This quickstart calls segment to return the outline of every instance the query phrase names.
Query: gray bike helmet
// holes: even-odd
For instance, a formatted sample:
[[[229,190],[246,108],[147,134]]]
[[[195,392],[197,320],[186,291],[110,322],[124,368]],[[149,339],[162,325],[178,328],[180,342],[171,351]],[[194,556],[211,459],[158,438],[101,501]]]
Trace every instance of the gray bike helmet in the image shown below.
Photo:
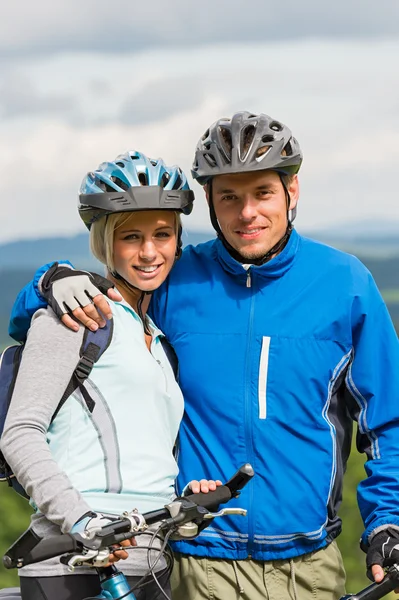
[[[139,152],[132,151],[118,156],[113,162],[105,162],[100,165],[97,170],[88,173],[83,180],[80,188],[78,209],[81,218],[89,230],[92,223],[109,214],[115,213],[146,210],[168,210],[177,211],[187,215],[191,213],[193,207],[194,193],[189,187],[186,177],[178,166],[167,167],[161,159],[153,160]]]
[[[278,172],[285,192],[287,209],[287,228],[284,236],[263,256],[253,264],[264,264],[274,255],[282,250],[288,241],[292,230],[292,223],[296,216],[296,208],[290,210],[290,195],[283,175],[295,175],[299,171],[303,158],[301,150],[297,141],[292,135],[290,129],[280,122],[263,113],[257,115],[247,112],[235,113],[232,118],[223,118],[213,123],[198,142],[192,168],[192,175],[202,186],[211,181],[214,176],[225,174],[231,174],[265,170],[272,170]],[[212,196],[212,186],[209,188],[209,208],[211,222],[218,236],[233,257],[240,262],[248,262],[227,241],[219,225],[214,208]]]
[[[287,126],[267,115],[262,113],[258,115],[247,112],[238,112],[231,118],[223,118],[213,123],[198,142],[192,169],[193,178],[203,185],[216,175],[255,171],[270,169],[286,175],[294,175],[299,171],[303,157],[301,150],[298,143]]]

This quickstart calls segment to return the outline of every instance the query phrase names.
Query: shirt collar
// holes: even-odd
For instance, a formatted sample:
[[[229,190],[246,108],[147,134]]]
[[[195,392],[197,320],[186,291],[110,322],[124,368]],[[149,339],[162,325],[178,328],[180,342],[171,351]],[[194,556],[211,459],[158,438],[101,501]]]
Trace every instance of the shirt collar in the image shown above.
[[[160,337],[166,337],[163,333],[155,324],[147,312],[146,318],[147,317],[148,324],[151,332],[152,337],[154,340]],[[108,301],[116,305],[120,305],[129,311],[136,320],[142,324],[141,320],[139,316],[129,303],[128,303],[123,299],[120,301],[114,301],[107,298]]]
[[[275,257],[263,265],[250,265],[251,272],[265,279],[275,279],[280,277],[290,269],[294,261],[300,245],[300,237],[294,228],[284,249]],[[247,276],[248,266],[242,264],[234,259],[227,250],[220,239],[216,239],[215,244],[216,258],[221,264],[224,270],[236,275]]]

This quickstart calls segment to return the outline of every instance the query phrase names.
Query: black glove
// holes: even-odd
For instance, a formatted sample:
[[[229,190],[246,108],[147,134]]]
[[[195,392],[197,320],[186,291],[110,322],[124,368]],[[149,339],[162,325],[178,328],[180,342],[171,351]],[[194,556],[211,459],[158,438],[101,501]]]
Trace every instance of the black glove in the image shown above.
[[[109,280],[97,274],[85,271],[75,270],[66,266],[59,266],[56,261],[52,266],[44,275],[42,279],[39,283],[40,293],[60,319],[65,313],[72,312],[75,308],[87,306],[97,294],[102,293],[106,295],[108,290],[114,286]]]
[[[399,562],[399,530],[388,527],[375,535],[372,539],[367,550],[367,556],[366,560],[367,570],[367,575],[373,582],[374,579],[371,573],[371,569],[372,565],[379,565],[383,567],[387,567]]]

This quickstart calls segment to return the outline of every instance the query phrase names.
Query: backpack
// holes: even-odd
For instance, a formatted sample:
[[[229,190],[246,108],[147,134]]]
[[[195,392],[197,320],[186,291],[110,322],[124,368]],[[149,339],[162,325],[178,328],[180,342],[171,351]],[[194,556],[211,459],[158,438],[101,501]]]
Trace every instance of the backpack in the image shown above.
[[[95,332],[85,329],[80,351],[80,358],[56,410],[51,419],[52,423],[65,402],[73,392],[79,388],[89,412],[93,412],[95,404],[83,383],[89,376],[93,367],[111,343],[113,331],[113,320],[107,320],[105,327],[99,329]],[[7,347],[0,356],[0,439],[3,432],[6,419],[23,353],[24,343]],[[0,483],[5,482],[24,498],[30,499],[7,463],[0,449]],[[165,338],[161,336],[161,343],[177,380],[178,370],[177,357],[173,348]]]

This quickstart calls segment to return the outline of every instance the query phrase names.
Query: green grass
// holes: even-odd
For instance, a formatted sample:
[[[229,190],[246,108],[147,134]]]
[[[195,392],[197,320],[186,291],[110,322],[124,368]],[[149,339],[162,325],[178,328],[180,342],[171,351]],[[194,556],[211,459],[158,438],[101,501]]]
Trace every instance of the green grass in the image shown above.
[[[386,303],[391,304],[399,304],[399,288],[395,288],[391,289],[385,289],[381,291],[381,293]]]
[[[29,526],[31,509],[27,501],[17,494],[3,482],[0,485],[0,588],[18,586],[18,578],[16,570],[7,571],[2,565],[1,559],[5,551],[25,530]]]

